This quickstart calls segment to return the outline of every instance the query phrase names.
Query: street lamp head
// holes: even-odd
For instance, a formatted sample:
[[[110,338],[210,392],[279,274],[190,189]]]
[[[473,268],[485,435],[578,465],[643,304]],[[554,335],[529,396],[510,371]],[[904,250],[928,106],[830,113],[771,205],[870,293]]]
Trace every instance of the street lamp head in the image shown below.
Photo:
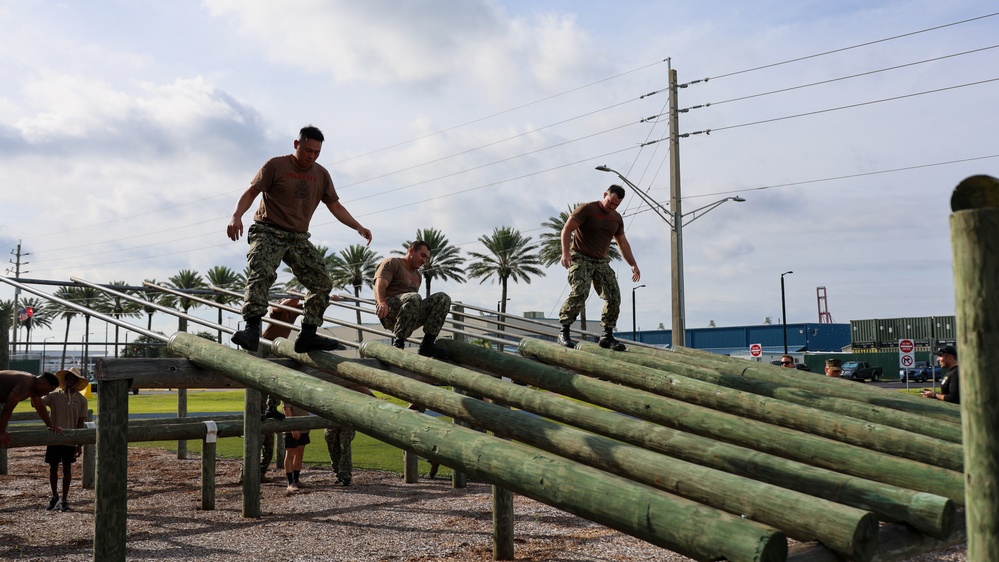
[[[595,168],[596,170],[606,172],[612,172],[612,170],[605,165],[600,165]]]
[[[793,271],[788,271],[781,274],[782,277],[789,274],[793,274]]]
[[[633,287],[633,290],[637,290],[635,289],[646,287],[646,286],[647,285],[643,284],[641,285],[640,285]]]
[[[735,198],[734,196],[731,200],[735,202],[744,202],[747,200],[741,197],[737,196]]]

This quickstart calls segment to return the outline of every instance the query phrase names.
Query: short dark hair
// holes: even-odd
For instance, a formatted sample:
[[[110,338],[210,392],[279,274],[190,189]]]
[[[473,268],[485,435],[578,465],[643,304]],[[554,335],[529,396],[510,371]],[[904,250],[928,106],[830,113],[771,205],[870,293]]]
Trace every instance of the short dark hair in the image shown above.
[[[58,378],[54,373],[49,372],[45,372],[38,377],[45,381],[51,386],[57,388],[61,385]]]
[[[307,125],[300,130],[298,141],[301,142],[305,140],[315,140],[320,142],[324,142],[324,134],[316,127],[311,125]]]
[[[410,244],[409,249],[414,251],[418,251],[422,248],[430,249],[429,244],[424,241],[420,240],[415,240]]]
[[[608,187],[607,192],[617,196],[622,200],[625,196],[625,189],[620,185],[616,184],[612,184],[612,185]]]

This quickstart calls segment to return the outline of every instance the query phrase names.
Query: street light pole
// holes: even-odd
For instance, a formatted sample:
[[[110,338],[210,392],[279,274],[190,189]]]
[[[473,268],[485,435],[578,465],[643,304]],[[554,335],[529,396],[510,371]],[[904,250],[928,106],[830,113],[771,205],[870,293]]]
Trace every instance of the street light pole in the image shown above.
[[[685,297],[683,263],[682,222],[680,176],[677,80],[676,69],[670,68],[668,74],[669,131],[670,163],[670,209],[673,215],[673,226],[671,236],[671,248],[674,266],[671,272],[673,290],[671,307],[673,311],[672,326],[672,349],[685,346]]]
[[[644,284],[633,287],[632,292],[632,298],[633,320],[633,341],[637,341],[637,325],[636,304],[636,300],[635,291],[640,288],[647,287]]]
[[[41,371],[44,372],[46,371],[45,365],[46,359],[46,343],[48,339],[51,339],[55,336],[50,336],[43,339],[42,357],[41,366]]]
[[[671,244],[672,248],[671,263],[672,303],[672,344],[673,348],[685,346],[685,300],[684,296],[682,230],[684,217],[689,217],[688,224],[727,201],[744,202],[744,198],[738,196],[725,198],[703,206],[686,213],[680,213],[679,192],[678,184],[673,185],[675,193],[671,195],[671,204],[676,212],[671,212],[658,203],[622,174],[604,165],[594,168],[599,171],[614,173],[648,204],[655,213],[667,223],[671,231]]]
[[[786,313],[785,290],[785,286],[784,279],[785,275],[793,274],[793,271],[788,271],[781,274],[781,290],[782,312],[783,340],[784,354],[788,354],[787,331]]]

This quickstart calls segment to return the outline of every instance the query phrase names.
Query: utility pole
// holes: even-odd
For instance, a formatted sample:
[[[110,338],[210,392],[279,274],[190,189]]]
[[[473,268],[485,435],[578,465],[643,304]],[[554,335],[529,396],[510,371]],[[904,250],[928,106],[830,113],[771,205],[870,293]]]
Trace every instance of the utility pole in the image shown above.
[[[672,299],[672,348],[685,347],[685,306],[683,273],[682,224],[683,216],[681,206],[679,143],[678,120],[677,77],[675,69],[669,68],[669,95],[668,100],[669,110],[670,182],[670,210],[673,222],[671,233],[672,269],[671,273]]]
[[[18,331],[19,299],[20,288],[15,288],[13,307],[13,313],[12,324],[13,328],[12,345],[12,355],[16,354],[17,339]],[[14,264],[14,269],[13,271],[15,279],[19,278],[21,273],[22,257],[30,255],[29,253],[22,253],[21,248],[21,241],[19,239],[16,251],[10,252],[15,255],[16,260],[9,262]],[[30,262],[23,262],[23,265],[27,265]],[[9,267],[7,273],[12,273]]]

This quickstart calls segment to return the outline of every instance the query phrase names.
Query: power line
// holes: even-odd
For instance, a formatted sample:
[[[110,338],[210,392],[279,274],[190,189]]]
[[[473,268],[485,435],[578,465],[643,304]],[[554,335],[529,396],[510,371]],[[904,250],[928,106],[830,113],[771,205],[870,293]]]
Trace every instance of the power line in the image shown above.
[[[705,81],[718,79],[775,67],[783,65],[846,51],[911,36],[972,22],[992,17],[999,15],[999,12],[996,12],[980,16],[946,24],[911,32],[876,40],[796,58],[728,73],[715,76],[703,79]],[[702,81],[702,80],[691,82],[687,84],[691,84]]]
[[[999,81],[999,78],[993,78],[984,80],[903,95],[886,98],[820,110],[751,122],[735,125],[727,126],[681,134],[680,137],[685,138],[694,135],[703,134],[744,127],[768,123],[802,117],[837,111],[853,108],[893,101],[972,86],[984,84],[992,82]]]

